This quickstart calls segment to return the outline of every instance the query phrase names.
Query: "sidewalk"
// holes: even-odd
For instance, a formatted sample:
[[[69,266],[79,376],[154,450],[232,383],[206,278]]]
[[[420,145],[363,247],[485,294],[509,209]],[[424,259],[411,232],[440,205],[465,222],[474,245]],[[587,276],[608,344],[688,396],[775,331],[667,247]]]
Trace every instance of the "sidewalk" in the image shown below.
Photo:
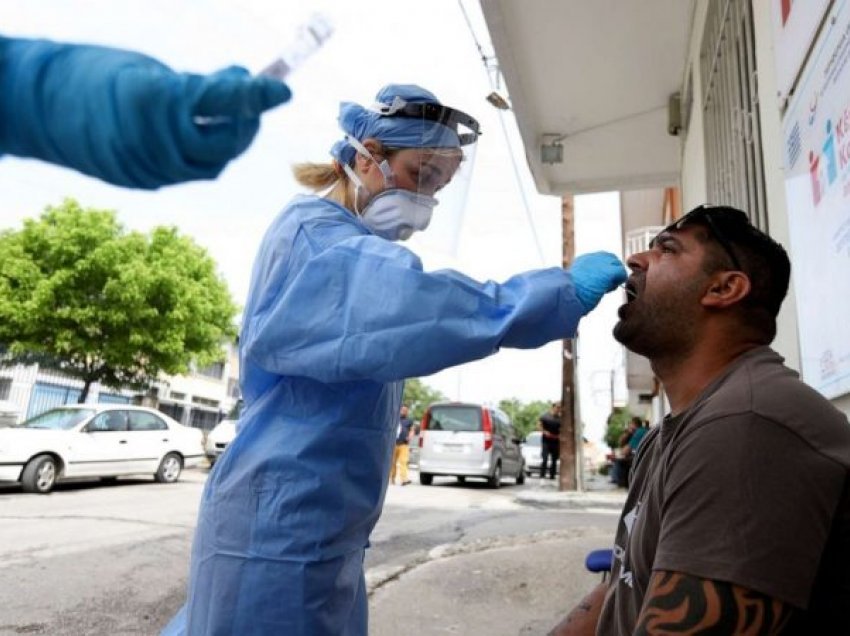
[[[558,491],[558,480],[529,480],[535,483],[533,488],[517,493],[515,500],[523,505],[544,507],[567,508],[591,510],[595,508],[610,509],[621,509],[626,500],[626,490],[619,488],[613,484],[605,477],[594,475],[586,478],[583,491]]]
[[[414,633],[418,636],[461,634],[465,636],[531,635],[546,634],[602,577],[585,571],[584,560],[589,551],[610,545],[612,534],[595,528],[577,527],[558,531],[541,532],[518,537],[501,537],[439,546],[430,551],[427,558],[392,571],[367,571],[367,582],[370,592],[370,636],[395,636],[401,633]],[[610,514],[622,507],[626,493],[599,479],[587,483],[585,492],[559,492],[555,481],[533,479],[530,487],[516,494],[515,501],[525,506],[574,509],[590,512],[603,511]]]

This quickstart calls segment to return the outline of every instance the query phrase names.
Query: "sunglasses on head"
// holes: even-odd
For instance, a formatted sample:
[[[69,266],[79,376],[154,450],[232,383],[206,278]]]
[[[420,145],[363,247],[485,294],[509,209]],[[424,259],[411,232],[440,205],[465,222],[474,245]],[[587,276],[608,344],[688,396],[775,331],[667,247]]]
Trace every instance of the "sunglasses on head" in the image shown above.
[[[735,270],[744,271],[734,251],[731,242],[728,237],[730,233],[722,231],[721,226],[725,225],[728,229],[733,224],[744,230],[750,228],[750,222],[745,212],[731,207],[703,205],[692,210],[665,228],[662,233],[679,230],[688,225],[695,223],[707,228],[713,239],[720,245],[731,260]]]

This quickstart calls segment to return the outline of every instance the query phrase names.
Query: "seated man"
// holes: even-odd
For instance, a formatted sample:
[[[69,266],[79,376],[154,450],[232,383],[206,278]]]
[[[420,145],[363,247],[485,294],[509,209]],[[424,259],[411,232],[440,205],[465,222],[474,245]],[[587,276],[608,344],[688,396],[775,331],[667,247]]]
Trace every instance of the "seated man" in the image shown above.
[[[850,427],[844,414],[798,378],[769,346],[776,334],[776,317],[787,290],[791,265],[783,248],[750,224],[745,213],[731,208],[702,206],[659,233],[647,251],[628,258],[630,301],[620,308],[614,337],[634,352],[647,356],[669,399],[671,410],[660,425],[647,433],[634,459],[633,479],[615,539],[611,584],[599,587],[556,628],[553,634],[832,634],[847,633],[846,609],[850,604]]]

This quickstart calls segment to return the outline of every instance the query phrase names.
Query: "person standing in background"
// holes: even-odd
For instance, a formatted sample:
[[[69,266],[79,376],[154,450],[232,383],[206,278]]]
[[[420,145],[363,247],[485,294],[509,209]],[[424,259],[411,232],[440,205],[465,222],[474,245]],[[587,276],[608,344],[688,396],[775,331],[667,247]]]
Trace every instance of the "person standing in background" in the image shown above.
[[[542,458],[540,472],[541,480],[545,477],[547,466],[549,463],[549,478],[554,480],[557,469],[557,464],[560,454],[561,403],[555,402],[550,406],[550,411],[541,415],[538,421],[538,429],[542,432],[541,447],[541,452]]]
[[[409,412],[407,406],[403,405],[400,410],[400,418],[398,426],[394,449],[390,479],[390,484],[394,484],[397,471],[401,480],[401,485],[405,486],[411,483],[408,477],[409,447],[410,441],[413,434],[413,422],[408,416]]]

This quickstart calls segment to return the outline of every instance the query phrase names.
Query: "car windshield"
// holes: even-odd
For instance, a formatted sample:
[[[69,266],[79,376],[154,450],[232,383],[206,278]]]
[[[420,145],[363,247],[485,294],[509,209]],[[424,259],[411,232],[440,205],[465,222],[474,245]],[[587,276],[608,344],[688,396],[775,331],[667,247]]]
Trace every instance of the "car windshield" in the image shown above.
[[[527,437],[524,443],[529,446],[541,446],[541,441],[542,435],[539,433],[530,433]]]
[[[476,432],[481,430],[481,408],[475,407],[445,406],[447,407],[436,407],[432,408],[430,418],[428,425],[428,429],[434,431]]]
[[[69,430],[75,427],[79,423],[95,414],[95,409],[69,409],[57,408],[45,412],[26,421],[19,425],[19,428],[61,430]]]

